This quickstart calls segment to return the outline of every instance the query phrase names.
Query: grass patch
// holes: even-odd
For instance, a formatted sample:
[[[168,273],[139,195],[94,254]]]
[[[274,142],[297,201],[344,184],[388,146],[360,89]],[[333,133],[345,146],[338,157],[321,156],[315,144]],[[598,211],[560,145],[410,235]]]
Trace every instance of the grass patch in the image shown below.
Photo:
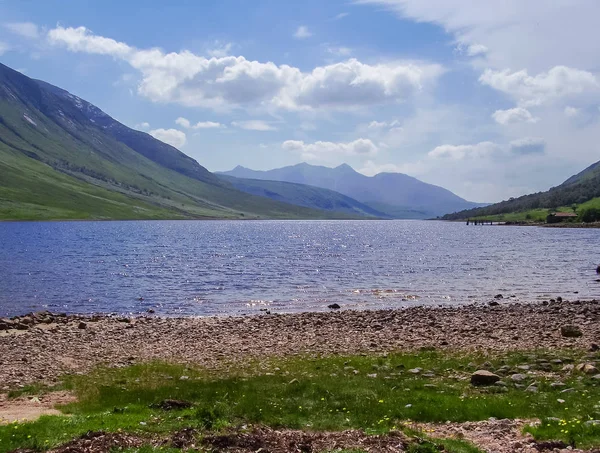
[[[260,424],[272,427],[308,430],[332,430],[361,429],[374,434],[402,428],[402,420],[432,422],[484,420],[490,418],[591,419],[600,419],[600,387],[595,379],[576,372],[561,371],[563,366],[556,358],[568,362],[582,358],[559,352],[541,352],[494,357],[478,356],[460,357],[432,351],[425,351],[415,354],[397,354],[386,356],[364,356],[271,360],[253,364],[232,374],[220,376],[179,365],[158,362],[115,369],[102,368],[86,376],[70,376],[64,384],[76,394],[78,401],[61,408],[70,417],[42,417],[37,422],[0,427],[0,452],[25,447],[42,449],[59,444],[89,431],[99,430],[151,434],[168,433],[186,427],[213,430],[245,424]],[[469,381],[470,374],[477,368],[491,369],[506,376],[506,386],[472,387]],[[193,407],[166,412],[154,406],[167,398],[193,402]],[[593,427],[577,436],[576,443],[600,444],[597,428]],[[551,425],[544,425],[532,431],[537,438],[563,439]],[[435,441],[449,451],[477,451],[457,440]],[[524,381],[515,384],[509,377],[513,373],[527,373]],[[538,392],[527,391],[526,387],[535,381]],[[529,372],[516,368],[525,363],[531,367]],[[560,381],[563,386],[551,386],[554,381]]]

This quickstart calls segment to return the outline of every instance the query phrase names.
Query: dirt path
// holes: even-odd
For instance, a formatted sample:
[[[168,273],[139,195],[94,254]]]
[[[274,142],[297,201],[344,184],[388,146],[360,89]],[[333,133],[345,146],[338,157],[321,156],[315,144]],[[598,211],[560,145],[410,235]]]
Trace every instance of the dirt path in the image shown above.
[[[43,415],[59,415],[62,413],[54,408],[58,405],[66,404],[75,400],[73,396],[67,392],[52,392],[34,397],[22,397],[14,399],[9,399],[4,395],[0,395],[0,424],[10,423],[16,421],[30,421],[35,420]]]

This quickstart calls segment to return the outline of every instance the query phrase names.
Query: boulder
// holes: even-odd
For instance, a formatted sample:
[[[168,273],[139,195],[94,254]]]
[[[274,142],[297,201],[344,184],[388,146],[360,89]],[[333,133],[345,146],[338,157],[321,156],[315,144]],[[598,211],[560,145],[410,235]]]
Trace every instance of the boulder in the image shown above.
[[[520,382],[528,378],[527,377],[525,374],[514,374],[511,376],[511,380],[515,382]]]
[[[575,370],[581,372],[585,374],[593,374],[598,373],[598,369],[591,363],[579,363],[575,368]]]
[[[560,331],[562,336],[565,337],[570,338],[574,338],[581,337],[583,334],[581,330],[578,326],[570,325],[565,325],[561,327]]]
[[[498,375],[486,370],[476,370],[471,376],[471,384],[477,386],[493,385],[501,379]]]

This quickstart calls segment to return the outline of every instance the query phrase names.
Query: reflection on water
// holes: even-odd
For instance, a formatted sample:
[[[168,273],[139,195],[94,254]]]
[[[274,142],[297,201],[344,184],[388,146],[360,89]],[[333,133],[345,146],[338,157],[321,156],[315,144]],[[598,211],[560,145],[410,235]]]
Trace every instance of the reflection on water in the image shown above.
[[[53,311],[82,312],[143,312],[151,308],[164,315],[200,315],[258,313],[267,309],[273,312],[326,310],[333,301],[345,308],[373,308],[406,306],[418,304],[455,304],[489,300],[498,292],[513,300],[528,301],[558,296],[570,299],[600,297],[600,283],[596,281],[595,269],[599,262],[600,230],[491,226],[467,226],[461,223],[414,221],[145,221],[141,222],[68,222],[0,223],[0,315],[9,315],[47,308]]]

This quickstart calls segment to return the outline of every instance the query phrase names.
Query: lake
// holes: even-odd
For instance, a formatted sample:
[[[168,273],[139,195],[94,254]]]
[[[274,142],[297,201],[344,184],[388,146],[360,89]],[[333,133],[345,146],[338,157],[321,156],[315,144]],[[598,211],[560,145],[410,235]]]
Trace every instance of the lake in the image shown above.
[[[267,310],[274,312],[320,311],[334,302],[345,308],[356,309],[487,302],[500,292],[506,300],[530,302],[560,296],[566,299],[600,298],[600,287],[595,270],[600,261],[600,229],[562,229],[502,226],[467,226],[462,223],[423,221],[137,221],[131,222],[0,222],[0,317],[46,309],[57,312],[84,313],[102,312],[141,313],[151,309],[162,315],[235,315],[257,313]]]

